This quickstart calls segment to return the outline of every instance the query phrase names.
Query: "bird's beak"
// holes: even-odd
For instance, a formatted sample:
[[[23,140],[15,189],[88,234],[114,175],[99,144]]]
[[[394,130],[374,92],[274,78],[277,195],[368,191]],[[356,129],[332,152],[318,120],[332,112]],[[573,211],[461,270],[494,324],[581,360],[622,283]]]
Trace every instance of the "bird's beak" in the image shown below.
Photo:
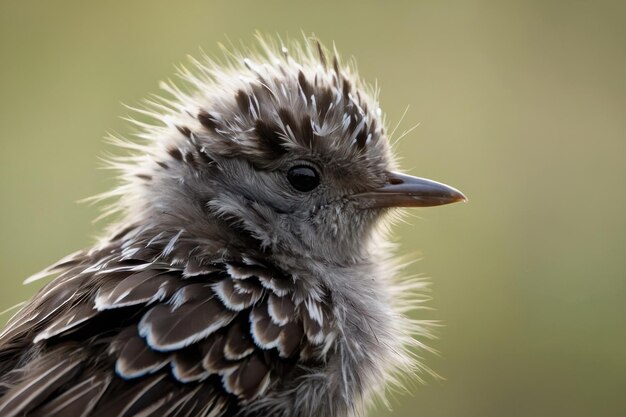
[[[387,182],[381,187],[372,191],[354,195],[363,208],[413,207],[425,207],[443,205],[467,200],[463,193],[452,187],[438,182],[423,178],[415,177],[395,172],[387,172]]]

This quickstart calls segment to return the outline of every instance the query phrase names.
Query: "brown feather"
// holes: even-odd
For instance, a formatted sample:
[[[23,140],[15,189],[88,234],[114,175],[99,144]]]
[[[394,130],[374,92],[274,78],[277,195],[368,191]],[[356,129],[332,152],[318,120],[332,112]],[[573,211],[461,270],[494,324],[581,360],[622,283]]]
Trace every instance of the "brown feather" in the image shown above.
[[[139,329],[141,336],[145,337],[150,347],[159,351],[173,351],[184,347],[204,338],[227,325],[235,318],[236,314],[225,309],[221,302],[216,298],[210,298],[200,301],[188,301],[175,308],[164,304],[157,305],[146,313],[139,324]]]
[[[229,327],[226,338],[226,342],[224,346],[224,357],[228,360],[239,360],[251,354],[256,349],[251,339],[247,323],[242,320],[238,320]]]
[[[125,278],[114,287],[107,291],[99,291],[95,301],[96,306],[99,310],[103,310],[141,304],[147,304],[164,299],[172,294],[176,288],[178,277],[161,270],[148,269],[143,271],[133,274]]]
[[[80,417],[86,417],[94,407],[101,397],[104,391],[106,390],[111,379],[110,375],[104,375],[100,374],[91,377],[78,383],[69,389],[30,413],[28,417],[51,417],[55,416]]]
[[[244,398],[247,400],[251,400],[262,394],[269,384],[270,376],[270,368],[264,363],[263,358],[259,355],[253,355],[243,361],[245,362],[233,372],[224,377],[225,389],[231,393]]]
[[[82,361],[84,357],[84,352],[78,349],[77,345],[68,345],[54,350],[32,362],[23,375],[21,383],[16,386],[0,400],[0,415],[4,417],[15,417],[23,415],[37,407],[50,395],[65,384],[73,379],[80,371]]]
[[[150,348],[143,339],[136,334],[128,339],[119,353],[115,366],[117,374],[124,378],[130,379],[154,373],[169,363],[170,359],[170,355],[165,353],[155,351]]]

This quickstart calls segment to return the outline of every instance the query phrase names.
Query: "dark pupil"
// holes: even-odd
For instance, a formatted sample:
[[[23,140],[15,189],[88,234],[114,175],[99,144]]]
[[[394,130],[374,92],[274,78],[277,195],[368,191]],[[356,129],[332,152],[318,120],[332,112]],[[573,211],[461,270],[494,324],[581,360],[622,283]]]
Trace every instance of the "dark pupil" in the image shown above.
[[[302,192],[306,192],[310,191],[314,189],[318,186],[320,181],[317,172],[313,169],[309,167],[305,166],[296,166],[291,168],[288,172],[287,177],[291,185],[297,190]]]

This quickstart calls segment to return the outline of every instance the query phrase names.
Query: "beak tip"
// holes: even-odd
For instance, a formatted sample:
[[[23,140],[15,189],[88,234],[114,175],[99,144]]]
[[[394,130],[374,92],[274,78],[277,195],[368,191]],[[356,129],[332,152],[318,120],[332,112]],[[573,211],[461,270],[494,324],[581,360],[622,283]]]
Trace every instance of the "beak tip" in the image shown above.
[[[461,192],[457,190],[457,194],[454,197],[454,198],[453,202],[468,203],[469,201],[469,199]]]

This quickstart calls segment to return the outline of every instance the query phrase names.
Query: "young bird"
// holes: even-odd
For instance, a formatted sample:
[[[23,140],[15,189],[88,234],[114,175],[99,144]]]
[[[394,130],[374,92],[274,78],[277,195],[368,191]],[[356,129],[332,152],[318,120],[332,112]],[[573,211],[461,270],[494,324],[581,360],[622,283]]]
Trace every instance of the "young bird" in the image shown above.
[[[387,248],[385,219],[396,207],[424,207],[462,201],[466,198],[455,188],[397,172],[374,92],[360,81],[352,64],[341,64],[336,53],[313,41],[284,47],[260,38],[258,51],[228,52],[226,62],[194,61],[194,70],[179,70],[191,93],[170,84],[162,86],[171,97],[154,101],[140,112],[156,119],[156,125],[139,122],[141,143],[119,142],[133,153],[112,163],[121,171],[122,185],[111,193],[119,220],[96,246],[71,255],[34,277],[57,275],[13,317],[0,336],[0,415],[4,417],[224,417],[229,416],[342,417],[363,415],[369,403],[400,372],[419,372],[427,369],[412,357],[411,348],[424,346],[412,336],[429,336],[427,327],[406,317],[408,295],[422,284],[398,281]]]

